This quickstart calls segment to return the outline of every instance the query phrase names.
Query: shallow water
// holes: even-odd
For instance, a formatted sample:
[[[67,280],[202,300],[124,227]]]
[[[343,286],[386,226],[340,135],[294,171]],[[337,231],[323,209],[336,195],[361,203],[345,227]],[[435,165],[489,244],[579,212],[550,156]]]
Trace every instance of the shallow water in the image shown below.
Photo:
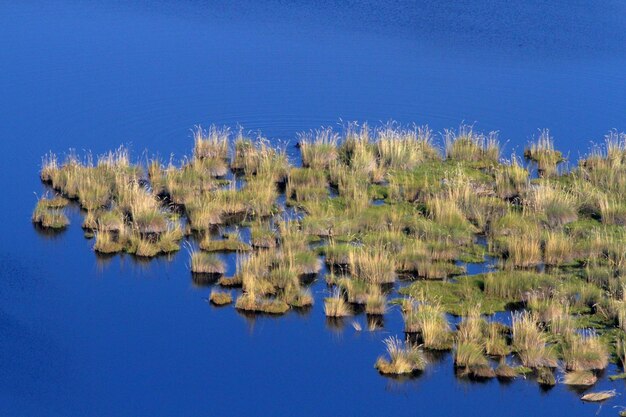
[[[79,211],[71,213],[72,225],[62,235],[41,235],[30,225],[30,213],[42,188],[37,175],[41,156],[49,150],[90,149],[96,154],[128,143],[137,159],[153,154],[181,156],[191,148],[190,128],[197,123],[241,124],[247,129],[264,131],[275,143],[288,141],[294,155],[295,132],[348,120],[428,123],[436,131],[476,121],[478,130],[499,130],[507,154],[520,150],[539,128],[550,127],[558,147],[575,158],[612,128],[626,130],[626,5],[621,2],[525,2],[515,5],[487,1],[478,7],[467,2],[355,2],[339,7],[330,2],[161,2],[130,5],[123,2],[64,1],[50,2],[0,2],[0,147],[2,201],[6,216],[0,224],[0,370],[0,414],[4,416],[271,415],[376,415],[387,413],[442,415],[592,415],[599,406],[581,403],[578,393],[559,385],[547,393],[531,381],[473,383],[455,378],[450,353],[435,361],[421,377],[406,381],[383,378],[372,367],[384,347],[380,340],[403,329],[398,309],[390,309],[382,330],[368,333],[364,315],[355,318],[365,330],[357,333],[347,320],[341,329],[327,322],[319,302],[327,290],[321,277],[312,285],[318,304],[306,313],[291,312],[280,318],[241,316],[230,307],[212,308],[206,301],[210,289],[193,285],[184,251],[170,257],[141,263],[130,257],[97,258],[81,233]],[[602,406],[597,415],[616,415],[615,405],[626,405],[622,395]],[[608,382],[605,377],[595,388],[624,390],[624,381]],[[234,257],[229,254],[228,275],[234,271]]]

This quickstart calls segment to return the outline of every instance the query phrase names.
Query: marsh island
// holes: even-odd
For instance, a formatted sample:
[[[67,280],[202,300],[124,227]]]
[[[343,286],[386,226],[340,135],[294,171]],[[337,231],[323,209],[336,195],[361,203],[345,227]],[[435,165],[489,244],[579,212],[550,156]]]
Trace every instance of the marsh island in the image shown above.
[[[417,375],[429,365],[428,356],[434,352],[452,351],[458,377],[476,379],[528,377],[547,387],[560,382],[577,387],[592,387],[611,361],[624,366],[626,354],[626,135],[612,132],[585,157],[573,161],[556,149],[549,131],[541,130],[520,156],[503,157],[496,133],[483,134],[466,125],[437,135],[426,127],[407,128],[391,123],[374,128],[351,122],[338,132],[327,127],[297,135],[298,158],[289,158],[284,146],[271,146],[266,138],[215,126],[195,129],[192,154],[177,161],[154,158],[135,164],[124,147],[95,158],[70,152],[63,159],[51,153],[44,157],[40,176],[49,191],[38,200],[31,219],[37,228],[60,232],[69,226],[66,205],[80,206],[85,237],[91,240],[96,256],[132,256],[147,260],[183,250],[189,253],[190,276],[195,284],[212,286],[209,301],[215,306],[229,306],[247,314],[283,315],[292,310],[319,309],[333,325],[342,326],[354,315],[365,314],[372,328],[384,325],[384,317],[392,307],[402,311],[405,333],[384,338],[385,353],[371,362],[383,376]],[[308,287],[314,280],[325,280],[327,293],[320,306]],[[236,253],[236,274],[227,277],[222,254]],[[480,265],[480,272],[469,274],[469,265]],[[589,400],[611,398],[610,391]]]

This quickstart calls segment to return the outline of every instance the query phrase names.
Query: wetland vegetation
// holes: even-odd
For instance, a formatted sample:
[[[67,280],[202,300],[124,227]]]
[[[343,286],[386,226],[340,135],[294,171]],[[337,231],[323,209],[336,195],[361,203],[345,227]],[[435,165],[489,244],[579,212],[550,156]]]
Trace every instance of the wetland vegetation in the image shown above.
[[[593,386],[612,360],[624,368],[626,314],[626,135],[612,132],[587,157],[570,161],[556,148],[548,130],[543,130],[525,149],[522,157],[503,157],[496,133],[482,134],[468,125],[436,135],[426,127],[405,128],[392,123],[375,128],[350,122],[339,133],[328,127],[298,135],[301,164],[290,161],[284,148],[269,146],[267,139],[216,127],[195,130],[193,153],[180,161],[151,159],[144,164],[133,163],[125,147],[95,158],[70,153],[62,160],[52,153],[44,157],[40,176],[52,192],[38,200],[31,219],[39,228],[59,230],[70,225],[64,208],[71,203],[81,207],[85,237],[92,238],[94,252],[103,255],[126,253],[145,259],[187,249],[194,284],[214,286],[209,301],[216,306],[234,303],[234,308],[247,313],[281,315],[293,310],[313,308],[314,298],[308,285],[315,279],[325,279],[328,289],[321,310],[339,327],[350,316],[364,311],[368,319],[385,316],[392,308],[402,311],[405,335],[385,338],[386,354],[375,362],[376,369],[383,375],[417,374],[426,368],[430,351],[451,351],[458,377],[478,380],[532,375],[543,387],[561,383],[581,387]],[[223,255],[235,251],[237,260],[235,275],[227,278]],[[465,273],[467,264],[483,264],[483,272],[472,275]],[[494,317],[496,311],[511,314],[510,326]],[[318,277],[326,265],[328,275]]]

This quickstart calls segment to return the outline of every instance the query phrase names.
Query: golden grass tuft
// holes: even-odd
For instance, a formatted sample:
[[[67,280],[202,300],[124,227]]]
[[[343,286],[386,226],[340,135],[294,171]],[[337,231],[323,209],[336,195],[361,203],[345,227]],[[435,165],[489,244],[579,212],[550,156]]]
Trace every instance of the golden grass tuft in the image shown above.
[[[330,128],[325,128],[312,132],[302,133],[298,136],[303,166],[318,170],[327,169],[331,164],[337,160],[338,156],[338,151],[337,147],[339,138],[339,135]]]
[[[249,312],[270,314],[275,315],[285,314],[289,309],[289,305],[283,300],[276,298],[263,297],[248,291],[238,297],[235,306],[236,309]]]
[[[565,385],[578,386],[584,386],[586,387],[594,385],[597,381],[597,377],[593,373],[589,371],[572,371],[566,373],[563,378],[563,382]]]
[[[410,300],[406,300],[403,304],[403,316],[405,324],[405,332],[412,333],[418,333],[421,339],[422,344],[425,349],[440,350],[447,350],[451,349],[453,341],[453,335],[444,312],[439,303],[428,303],[422,302],[418,304]]]
[[[95,232],[95,237],[94,250],[99,253],[104,254],[111,254],[120,252],[124,250],[126,244],[124,236],[124,233],[117,233],[111,232],[107,230],[98,228]]]
[[[374,367],[382,374],[387,375],[403,375],[415,373],[424,370],[426,366],[426,362],[422,353],[417,347],[409,343],[404,343],[394,336],[384,340],[388,357],[379,357]]]
[[[547,344],[548,338],[545,332],[543,332],[533,314],[525,311],[512,314],[512,347],[516,352],[522,364],[529,368],[542,368],[544,367],[553,368],[557,366],[557,357],[553,346]]]
[[[66,228],[70,223],[69,219],[62,208],[47,208],[44,203],[43,205],[39,204],[34,211],[32,217],[32,222],[45,229],[49,229],[60,230]]]
[[[341,292],[336,289],[331,296],[324,299],[324,312],[327,317],[344,317],[352,315],[352,311],[349,305],[345,300]]]
[[[371,284],[368,291],[365,307],[365,310],[368,315],[384,315],[387,311],[387,298],[380,288],[377,284]]]
[[[563,361],[567,370],[574,371],[599,370],[604,369],[608,366],[609,360],[609,353],[606,347],[593,330],[587,330],[581,333],[571,333],[566,336],[562,349]]]
[[[491,132],[487,135],[480,133],[474,132],[472,125],[461,125],[458,132],[451,130],[444,131],[445,154],[446,158],[459,161],[480,162],[488,164],[496,164],[500,156],[500,146],[497,137],[497,132]]]
[[[225,271],[225,267],[223,261],[217,256],[213,254],[193,250],[190,252],[191,272],[198,274],[223,275]]]
[[[373,284],[383,284],[395,282],[396,277],[394,260],[386,253],[385,248],[379,247],[367,249],[360,249],[356,248],[350,252],[348,259],[349,268],[351,273],[355,278],[360,279]]]
[[[557,172],[557,165],[565,160],[561,152],[555,149],[553,138],[551,137],[548,129],[540,130],[540,134],[538,139],[525,148],[524,153],[524,157],[536,163],[538,171],[541,176],[554,176]]]
[[[215,290],[212,290],[210,294],[209,300],[210,302],[211,303],[215,305],[220,306],[226,305],[232,303],[232,297],[230,293],[228,292],[219,291]]]
[[[195,145],[194,148],[194,156],[199,159],[220,159],[224,160],[228,158],[228,149],[231,132],[227,127],[219,128],[213,124],[208,131],[203,130],[200,125],[196,127],[193,133]]]

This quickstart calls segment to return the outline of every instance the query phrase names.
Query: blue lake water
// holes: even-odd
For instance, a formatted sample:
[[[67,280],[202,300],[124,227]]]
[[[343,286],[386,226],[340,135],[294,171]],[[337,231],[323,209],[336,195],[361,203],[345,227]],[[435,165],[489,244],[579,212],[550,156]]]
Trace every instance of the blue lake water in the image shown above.
[[[0,224],[0,404],[1,416],[75,416],[378,415],[391,414],[503,416],[554,415],[617,415],[614,405],[626,405],[623,395],[600,407],[580,402],[578,393],[559,385],[546,393],[532,381],[473,383],[455,378],[450,354],[436,360],[420,378],[402,381],[383,378],[372,368],[377,356],[383,353],[382,338],[402,332],[400,312],[391,308],[382,330],[355,332],[348,320],[341,329],[328,324],[319,302],[327,289],[320,278],[312,287],[319,304],[306,313],[291,312],[282,318],[246,318],[230,308],[213,308],[206,301],[210,289],[192,285],[186,252],[141,264],[129,256],[98,259],[81,232],[79,211],[72,212],[70,229],[54,237],[39,235],[29,222],[32,209],[43,188],[37,174],[43,153],[73,148],[100,153],[126,143],[137,160],[153,154],[181,156],[191,150],[191,128],[196,124],[227,124],[261,131],[276,143],[293,142],[297,132],[350,120],[428,124],[436,131],[475,121],[477,130],[499,130],[507,154],[520,151],[540,128],[551,128],[556,144],[574,160],[610,129],[626,130],[626,3],[617,1],[483,2],[454,1],[317,2],[191,1],[174,2],[0,1],[0,154],[3,218]],[[624,390],[624,383],[603,380],[595,388]],[[355,317],[367,329],[364,316]]]

